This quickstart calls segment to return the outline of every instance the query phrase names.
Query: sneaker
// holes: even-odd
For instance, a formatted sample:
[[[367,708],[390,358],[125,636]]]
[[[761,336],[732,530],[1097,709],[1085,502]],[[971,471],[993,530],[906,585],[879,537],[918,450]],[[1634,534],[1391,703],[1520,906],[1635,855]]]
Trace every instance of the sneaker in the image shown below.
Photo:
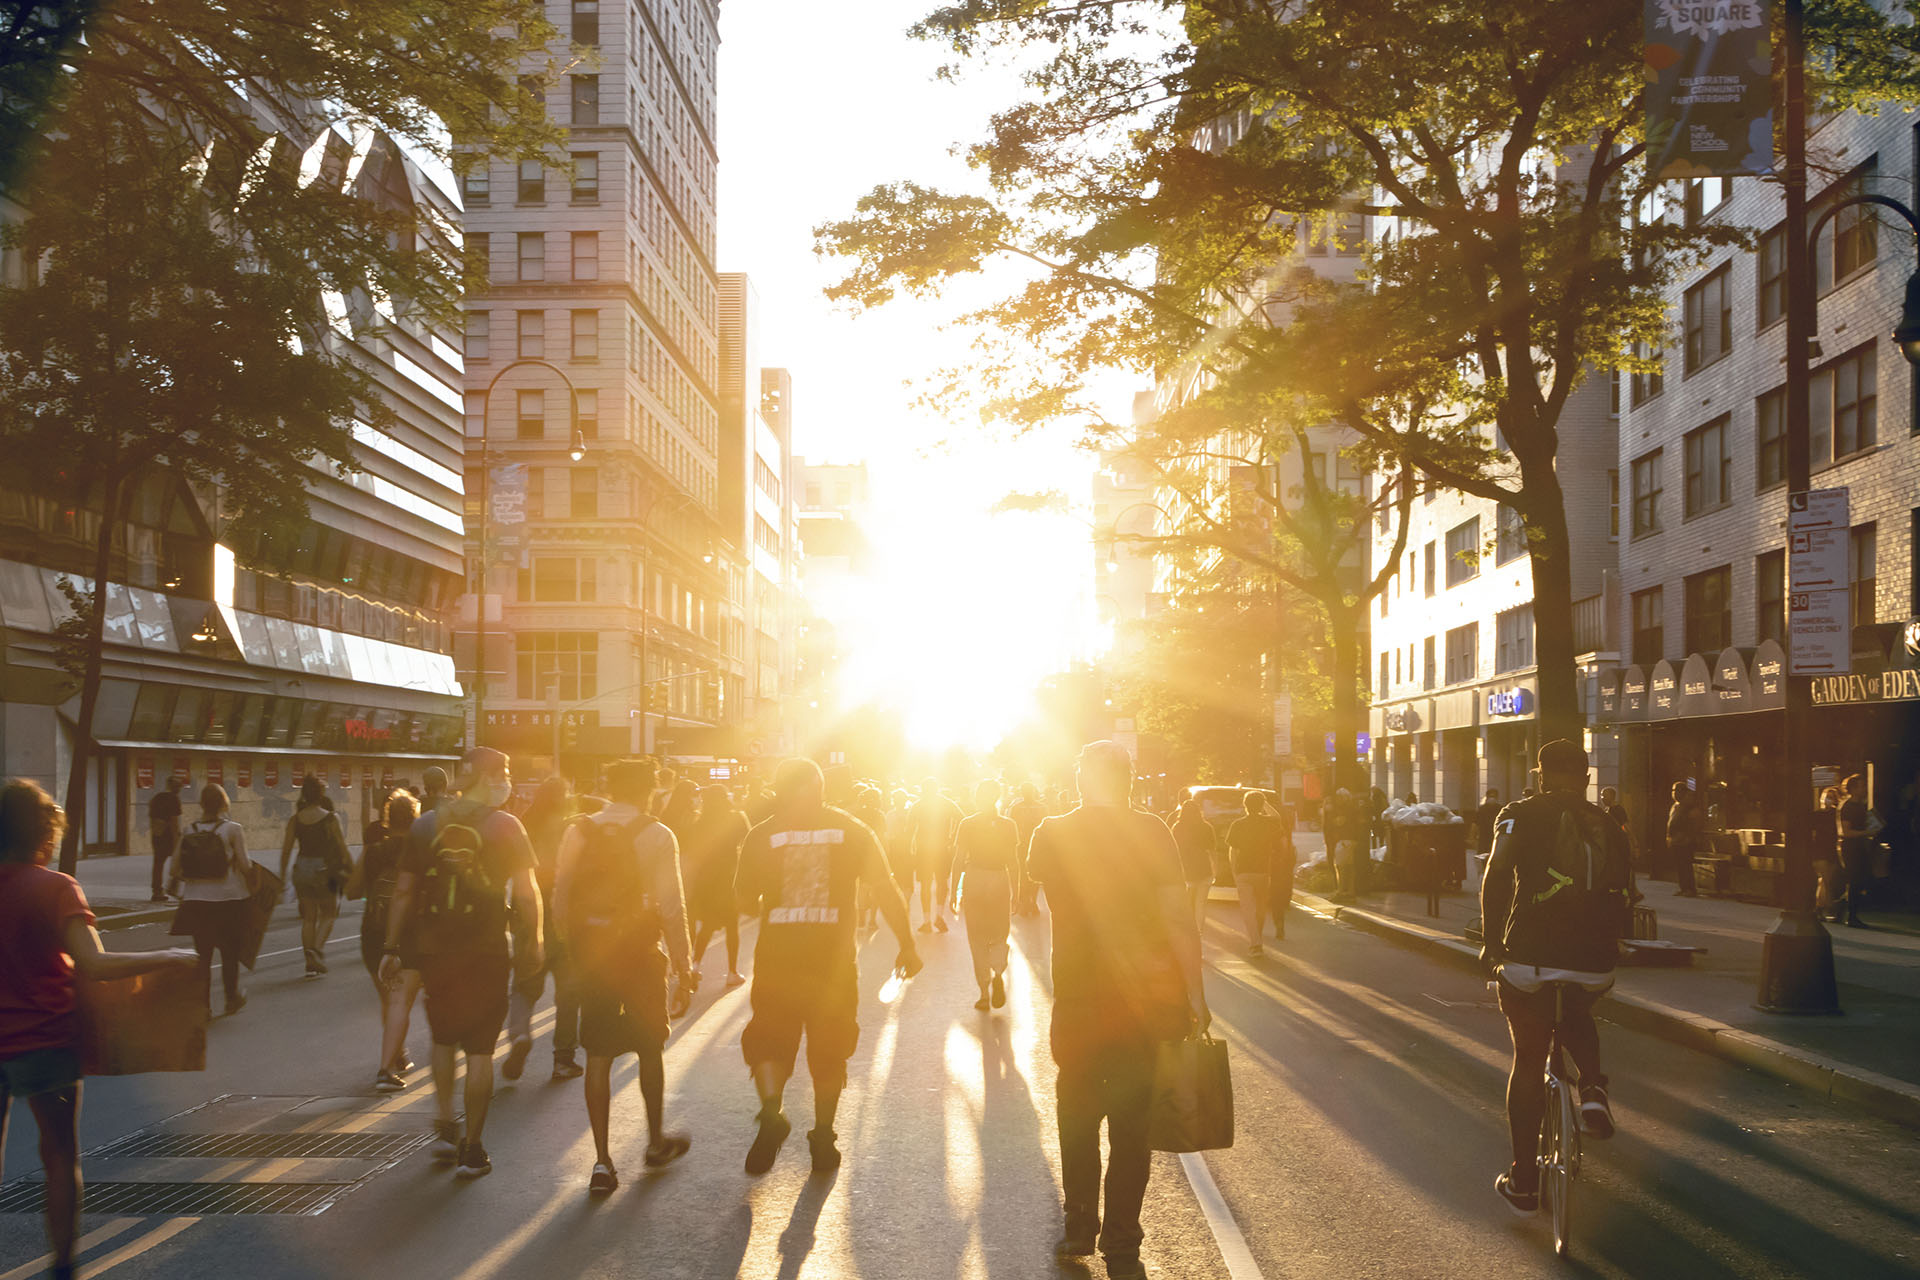
[[[165,893],[153,893],[149,899],[150,903],[161,904],[167,903],[169,899]]]
[[[943,934],[949,931],[949,926],[944,916],[936,915],[933,922],[936,931]]]
[[[972,1006],[979,1011],[988,1011],[992,1006],[989,996],[983,994]]]
[[[517,1081],[523,1073],[525,1064],[532,1047],[532,1039],[523,1037],[513,1040],[501,1068],[502,1076],[509,1081]]]
[[[1062,1258],[1082,1258],[1092,1256],[1096,1251],[1096,1232],[1090,1231],[1083,1233],[1069,1228],[1055,1246],[1055,1256]]]
[[[460,1153],[461,1142],[458,1122],[435,1120],[434,1125],[434,1137],[429,1146],[430,1157],[436,1164],[451,1164],[456,1162]]]
[[[1249,958],[1258,958],[1264,956],[1264,949],[1261,944],[1255,943],[1248,948],[1248,953]]]
[[[1597,1139],[1608,1139],[1616,1131],[1605,1086],[1582,1087],[1579,1120],[1581,1132]]]
[[[374,1087],[377,1092],[384,1093],[394,1093],[404,1090],[406,1086],[406,1080],[400,1074],[392,1070],[385,1070],[377,1074]]]
[[[745,1160],[745,1173],[755,1176],[763,1175],[771,1169],[779,1149],[791,1132],[791,1123],[783,1113],[777,1112],[770,1114],[764,1111],[760,1114],[758,1131]]]
[[[596,1163],[591,1174],[588,1190],[590,1195],[602,1195],[609,1194],[619,1186],[618,1175],[612,1165],[605,1163]]]
[[[481,1143],[473,1141],[465,1141],[460,1144],[460,1153],[455,1171],[456,1177],[463,1179],[472,1179],[488,1175],[492,1170],[491,1160]]]
[[[238,993],[225,1001],[224,1015],[229,1017],[238,1013],[247,1003],[247,996],[243,993]]]
[[[746,980],[743,975],[735,971],[730,971],[727,975],[725,981],[725,986],[730,989],[738,987],[744,984]]]
[[[403,1049],[393,1067],[394,1070],[404,1076],[412,1071],[416,1065],[407,1052]]]
[[[837,1135],[833,1130],[823,1131],[816,1129],[809,1132],[808,1137],[813,1172],[818,1173],[830,1172],[839,1169],[843,1156],[836,1145]]]
[[[322,951],[315,950],[310,957],[308,962],[310,967],[318,974],[323,975],[329,971]]]
[[[1512,1179],[1511,1171],[1503,1171],[1496,1179],[1495,1188],[1497,1192],[1506,1202],[1513,1213],[1518,1216],[1530,1216],[1538,1212],[1540,1205],[1537,1189],[1524,1191],[1516,1187]]]
[[[566,1081],[578,1078],[583,1075],[584,1069],[573,1057],[556,1058],[552,1071],[551,1079],[556,1082]]]
[[[1148,1273],[1137,1252],[1105,1254],[1106,1274],[1109,1280],[1145,1280]]]
[[[663,1168],[685,1155],[690,1149],[690,1139],[683,1134],[670,1133],[664,1134],[650,1142],[644,1154],[644,1164],[651,1169]]]
[[[929,933],[933,931],[933,926],[931,922],[927,921],[923,921],[918,927],[917,931],[923,933]]]
[[[1003,1007],[1006,1003],[1006,990],[1003,975],[995,972],[991,981],[990,993],[992,1006],[996,1008]]]

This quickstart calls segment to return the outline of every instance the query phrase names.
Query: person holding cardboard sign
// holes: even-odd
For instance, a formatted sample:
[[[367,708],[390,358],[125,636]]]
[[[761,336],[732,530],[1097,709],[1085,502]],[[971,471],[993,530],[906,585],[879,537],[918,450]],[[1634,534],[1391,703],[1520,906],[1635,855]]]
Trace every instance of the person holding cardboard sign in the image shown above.
[[[169,966],[192,967],[198,963],[194,950],[174,949],[118,954],[105,953],[84,894],[74,879],[49,867],[65,828],[65,812],[35,783],[15,779],[0,789],[0,1152],[13,1096],[25,1098],[36,1119],[46,1179],[46,1207],[54,1277],[72,1276],[82,1189],[77,1145],[81,1073],[77,977],[106,980],[129,977]]]

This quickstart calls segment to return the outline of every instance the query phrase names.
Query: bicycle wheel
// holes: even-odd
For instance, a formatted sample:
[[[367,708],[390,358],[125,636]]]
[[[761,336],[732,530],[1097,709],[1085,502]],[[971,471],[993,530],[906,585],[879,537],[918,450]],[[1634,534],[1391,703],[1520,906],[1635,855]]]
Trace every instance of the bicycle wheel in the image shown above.
[[[1555,1252],[1564,1259],[1569,1251],[1571,1190],[1578,1164],[1578,1133],[1573,1112],[1571,1087],[1556,1076],[1549,1076],[1547,1084],[1547,1106],[1543,1120],[1539,1146],[1540,1196],[1551,1223]]]

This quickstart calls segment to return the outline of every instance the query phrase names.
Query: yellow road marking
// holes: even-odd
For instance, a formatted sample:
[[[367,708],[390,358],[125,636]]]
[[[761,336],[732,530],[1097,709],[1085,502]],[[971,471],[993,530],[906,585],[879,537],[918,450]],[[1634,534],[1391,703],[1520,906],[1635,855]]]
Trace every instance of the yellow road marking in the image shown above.
[[[125,1217],[113,1219],[83,1236],[76,1242],[75,1255],[76,1259],[93,1246],[115,1237],[140,1224],[144,1220],[136,1217]],[[0,1274],[0,1280],[24,1280],[42,1275],[53,1261],[53,1255],[48,1253],[32,1261]]]
[[[168,1220],[153,1230],[95,1261],[88,1263],[84,1269],[88,1276],[95,1277],[124,1262],[148,1252],[200,1221],[199,1217],[183,1217]]]

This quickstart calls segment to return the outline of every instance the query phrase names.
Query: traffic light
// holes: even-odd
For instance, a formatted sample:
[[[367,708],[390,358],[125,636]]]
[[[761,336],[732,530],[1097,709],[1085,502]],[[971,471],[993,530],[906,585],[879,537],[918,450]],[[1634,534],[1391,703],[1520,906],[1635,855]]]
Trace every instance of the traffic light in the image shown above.
[[[569,713],[563,715],[560,730],[560,747],[563,752],[570,753],[577,752],[580,727],[579,716]]]

